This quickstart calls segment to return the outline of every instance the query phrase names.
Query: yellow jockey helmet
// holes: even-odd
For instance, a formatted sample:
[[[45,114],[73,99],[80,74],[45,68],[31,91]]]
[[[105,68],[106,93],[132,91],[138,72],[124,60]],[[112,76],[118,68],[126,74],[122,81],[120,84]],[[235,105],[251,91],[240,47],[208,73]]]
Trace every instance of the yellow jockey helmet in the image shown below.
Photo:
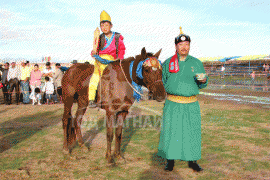
[[[111,18],[109,14],[105,11],[103,10],[100,15],[100,22],[104,21],[108,21],[111,22]]]

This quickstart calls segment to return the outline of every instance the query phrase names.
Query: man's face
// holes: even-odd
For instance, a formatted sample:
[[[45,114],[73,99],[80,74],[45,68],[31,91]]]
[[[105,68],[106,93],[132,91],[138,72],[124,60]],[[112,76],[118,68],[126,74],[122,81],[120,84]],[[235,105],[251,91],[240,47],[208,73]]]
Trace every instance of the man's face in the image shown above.
[[[4,64],[5,69],[9,69],[9,64]]]
[[[102,22],[100,25],[101,31],[105,34],[109,33],[111,31],[112,25],[108,22]]]
[[[50,65],[46,65],[46,69],[50,69]]]
[[[24,67],[25,67],[25,63],[21,63],[21,66]]]
[[[180,56],[187,56],[189,52],[190,48],[190,42],[186,41],[178,43],[175,47],[176,47],[176,50]]]
[[[11,65],[13,69],[15,67],[15,63],[13,63]]]

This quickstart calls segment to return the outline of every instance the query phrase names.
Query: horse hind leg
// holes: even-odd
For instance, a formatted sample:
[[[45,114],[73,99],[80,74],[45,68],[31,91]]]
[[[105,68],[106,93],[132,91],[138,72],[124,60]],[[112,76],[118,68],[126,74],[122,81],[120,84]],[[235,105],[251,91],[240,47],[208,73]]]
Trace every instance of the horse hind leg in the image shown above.
[[[122,135],[122,131],[124,123],[124,121],[128,112],[124,111],[117,113],[117,120],[116,118],[117,122],[115,132],[115,150],[114,155],[116,158],[120,158],[120,157],[124,158],[121,155],[121,149]]]
[[[87,101],[87,96],[78,96],[78,108],[76,113],[75,124],[76,135],[78,140],[79,146],[86,150],[86,146],[84,144],[83,137],[82,139],[81,127],[83,116],[85,113],[87,109],[88,102]],[[88,151],[88,148],[87,149]]]
[[[62,120],[63,126],[64,135],[63,150],[64,154],[67,154],[71,152],[71,148],[74,144],[76,142],[76,138],[74,125],[73,120],[71,113],[71,111],[73,103],[73,97],[68,97],[70,98],[66,98],[66,99],[64,102],[64,112]]]

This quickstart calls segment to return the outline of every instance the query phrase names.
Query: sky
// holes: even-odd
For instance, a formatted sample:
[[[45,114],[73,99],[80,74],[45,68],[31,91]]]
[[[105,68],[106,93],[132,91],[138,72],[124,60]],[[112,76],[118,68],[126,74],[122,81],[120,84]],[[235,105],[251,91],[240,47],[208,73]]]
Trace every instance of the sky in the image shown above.
[[[35,62],[40,62],[43,56],[51,56],[53,62],[70,62],[75,59],[78,60],[92,60],[90,53],[93,47],[93,42],[94,30],[99,26],[100,14],[103,9],[111,16],[113,26],[112,31],[118,32],[122,34],[126,48],[125,58],[139,54],[144,46],[147,51],[154,53],[163,48],[159,58],[162,62],[172,56],[175,52],[174,38],[179,34],[179,27],[182,26],[183,32],[191,37],[191,46],[190,55],[199,58],[203,57],[236,56],[270,54],[270,0],[167,0],[147,0],[127,2],[126,0],[108,0],[104,1],[100,0],[80,0],[76,1],[72,0],[44,0],[40,1],[32,0],[0,0],[0,59],[5,59],[9,58],[18,59],[26,59]]]

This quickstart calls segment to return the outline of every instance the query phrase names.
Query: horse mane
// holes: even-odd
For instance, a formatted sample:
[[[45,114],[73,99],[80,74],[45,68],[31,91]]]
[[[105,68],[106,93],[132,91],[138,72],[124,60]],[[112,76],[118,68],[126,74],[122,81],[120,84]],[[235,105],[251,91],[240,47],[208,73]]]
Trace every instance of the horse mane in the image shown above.
[[[136,55],[134,59],[134,57],[129,57],[122,60],[122,61],[126,62],[137,61],[139,62],[145,60],[142,56],[143,55]],[[147,53],[146,56],[149,57],[154,56],[153,53]],[[116,60],[118,61],[113,61],[116,62],[120,62],[120,60]]]
[[[135,60],[138,60],[139,62],[145,60],[142,56],[143,55],[136,55],[135,58]],[[150,57],[154,56],[153,53],[148,52],[146,55],[146,57]]]
[[[140,62],[146,59],[146,58],[154,56],[153,53],[149,53],[149,52],[145,54],[137,55],[135,56],[135,60],[133,65],[132,74],[132,78],[134,82],[140,85],[143,85],[144,84],[142,79],[138,78],[136,75],[136,70],[139,63]]]

